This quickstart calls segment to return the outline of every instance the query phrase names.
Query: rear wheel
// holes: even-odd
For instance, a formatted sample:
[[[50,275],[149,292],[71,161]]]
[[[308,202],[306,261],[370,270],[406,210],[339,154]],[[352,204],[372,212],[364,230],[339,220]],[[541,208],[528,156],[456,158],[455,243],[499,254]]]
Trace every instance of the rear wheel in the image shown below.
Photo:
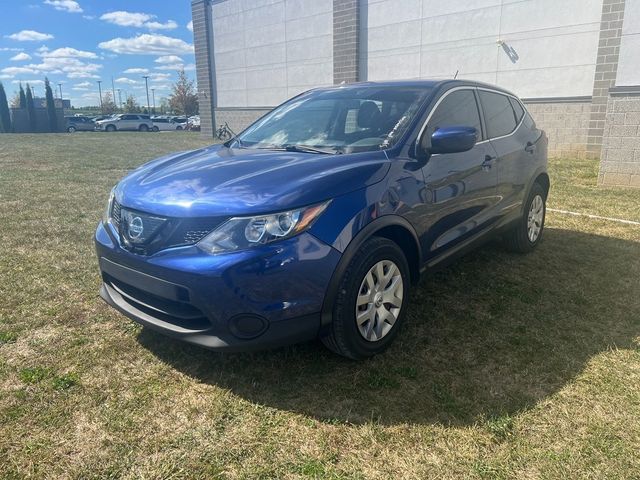
[[[535,183],[532,188],[524,208],[523,216],[515,227],[504,235],[503,239],[506,246],[509,250],[520,253],[527,253],[533,250],[540,242],[542,238],[546,213],[546,203],[547,191],[539,183]]]
[[[360,359],[372,356],[385,350],[394,339],[404,318],[409,294],[410,279],[408,263],[401,249],[393,242],[384,238],[374,237],[362,245],[349,264],[341,280],[333,311],[333,320],[329,333],[321,339],[327,347],[338,354],[354,359]]]
[[[183,130],[183,127],[182,126],[178,126],[177,125],[176,130],[179,131]]]
[[[73,126],[69,126],[67,129],[68,133],[72,133],[76,132],[76,128]]]
[[[159,131],[159,127],[157,126],[153,126],[152,130],[154,131],[152,132],[157,132]]]
[[[145,132],[149,131],[149,127],[145,124],[141,124],[138,130],[141,132]]]
[[[116,127],[113,125],[107,125],[105,129],[108,132],[112,132],[116,131]]]

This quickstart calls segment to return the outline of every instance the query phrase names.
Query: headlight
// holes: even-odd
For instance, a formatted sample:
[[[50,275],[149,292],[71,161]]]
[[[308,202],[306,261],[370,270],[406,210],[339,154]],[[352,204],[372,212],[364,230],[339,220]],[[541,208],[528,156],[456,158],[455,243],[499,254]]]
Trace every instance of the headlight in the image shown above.
[[[198,247],[209,253],[215,254],[245,249],[270,243],[279,240],[289,238],[302,232],[310,227],[326,208],[330,202],[328,201],[321,204],[294,210],[272,214],[249,217],[238,217],[232,218],[213,231],[198,243]]]
[[[114,186],[111,191],[109,195],[109,198],[105,209],[103,215],[103,221],[105,224],[108,223],[111,217],[111,211],[113,203],[113,201],[115,197],[115,186]]]

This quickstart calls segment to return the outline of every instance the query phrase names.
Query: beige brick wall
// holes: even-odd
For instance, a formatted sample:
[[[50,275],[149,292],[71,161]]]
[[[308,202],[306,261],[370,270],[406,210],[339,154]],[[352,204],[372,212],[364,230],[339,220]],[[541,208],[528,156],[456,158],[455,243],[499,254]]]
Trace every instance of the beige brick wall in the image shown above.
[[[604,131],[599,178],[599,183],[603,185],[629,186],[640,187],[640,96],[629,96],[613,96],[609,97]]]
[[[542,103],[526,103],[526,106],[539,128],[545,130],[549,139],[549,157],[561,157],[584,158],[586,154],[587,142],[591,109],[591,102]]]

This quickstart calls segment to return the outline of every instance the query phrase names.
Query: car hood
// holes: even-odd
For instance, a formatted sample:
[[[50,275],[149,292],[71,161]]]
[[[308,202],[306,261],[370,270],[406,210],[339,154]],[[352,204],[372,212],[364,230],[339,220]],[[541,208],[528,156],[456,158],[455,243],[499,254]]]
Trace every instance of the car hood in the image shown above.
[[[116,189],[116,198],[123,206],[159,215],[185,217],[244,215],[279,211],[312,204],[354,191],[382,180],[389,169],[389,162],[384,152],[372,152],[344,155],[331,155],[258,149],[235,149],[217,145],[209,148],[175,154],[152,161],[133,171],[119,183]]]

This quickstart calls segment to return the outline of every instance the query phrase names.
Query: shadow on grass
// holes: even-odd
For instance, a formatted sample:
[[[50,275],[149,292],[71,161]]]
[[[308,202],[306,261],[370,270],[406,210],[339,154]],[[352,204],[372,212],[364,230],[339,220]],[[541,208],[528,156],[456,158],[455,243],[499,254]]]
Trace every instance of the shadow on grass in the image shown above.
[[[465,425],[485,419],[518,413],[557,391],[583,370],[590,358],[614,346],[626,349],[640,332],[640,302],[638,291],[640,260],[638,243],[566,230],[547,229],[543,243],[535,253],[523,256],[505,253],[499,244],[490,244],[424,281],[413,292],[408,318],[394,344],[381,356],[362,362],[352,362],[333,355],[316,343],[251,354],[219,354],[172,340],[144,329],[138,340],[162,360],[199,381],[225,388],[248,401],[329,421],[359,423],[374,421],[385,425],[403,423],[437,423]]]

